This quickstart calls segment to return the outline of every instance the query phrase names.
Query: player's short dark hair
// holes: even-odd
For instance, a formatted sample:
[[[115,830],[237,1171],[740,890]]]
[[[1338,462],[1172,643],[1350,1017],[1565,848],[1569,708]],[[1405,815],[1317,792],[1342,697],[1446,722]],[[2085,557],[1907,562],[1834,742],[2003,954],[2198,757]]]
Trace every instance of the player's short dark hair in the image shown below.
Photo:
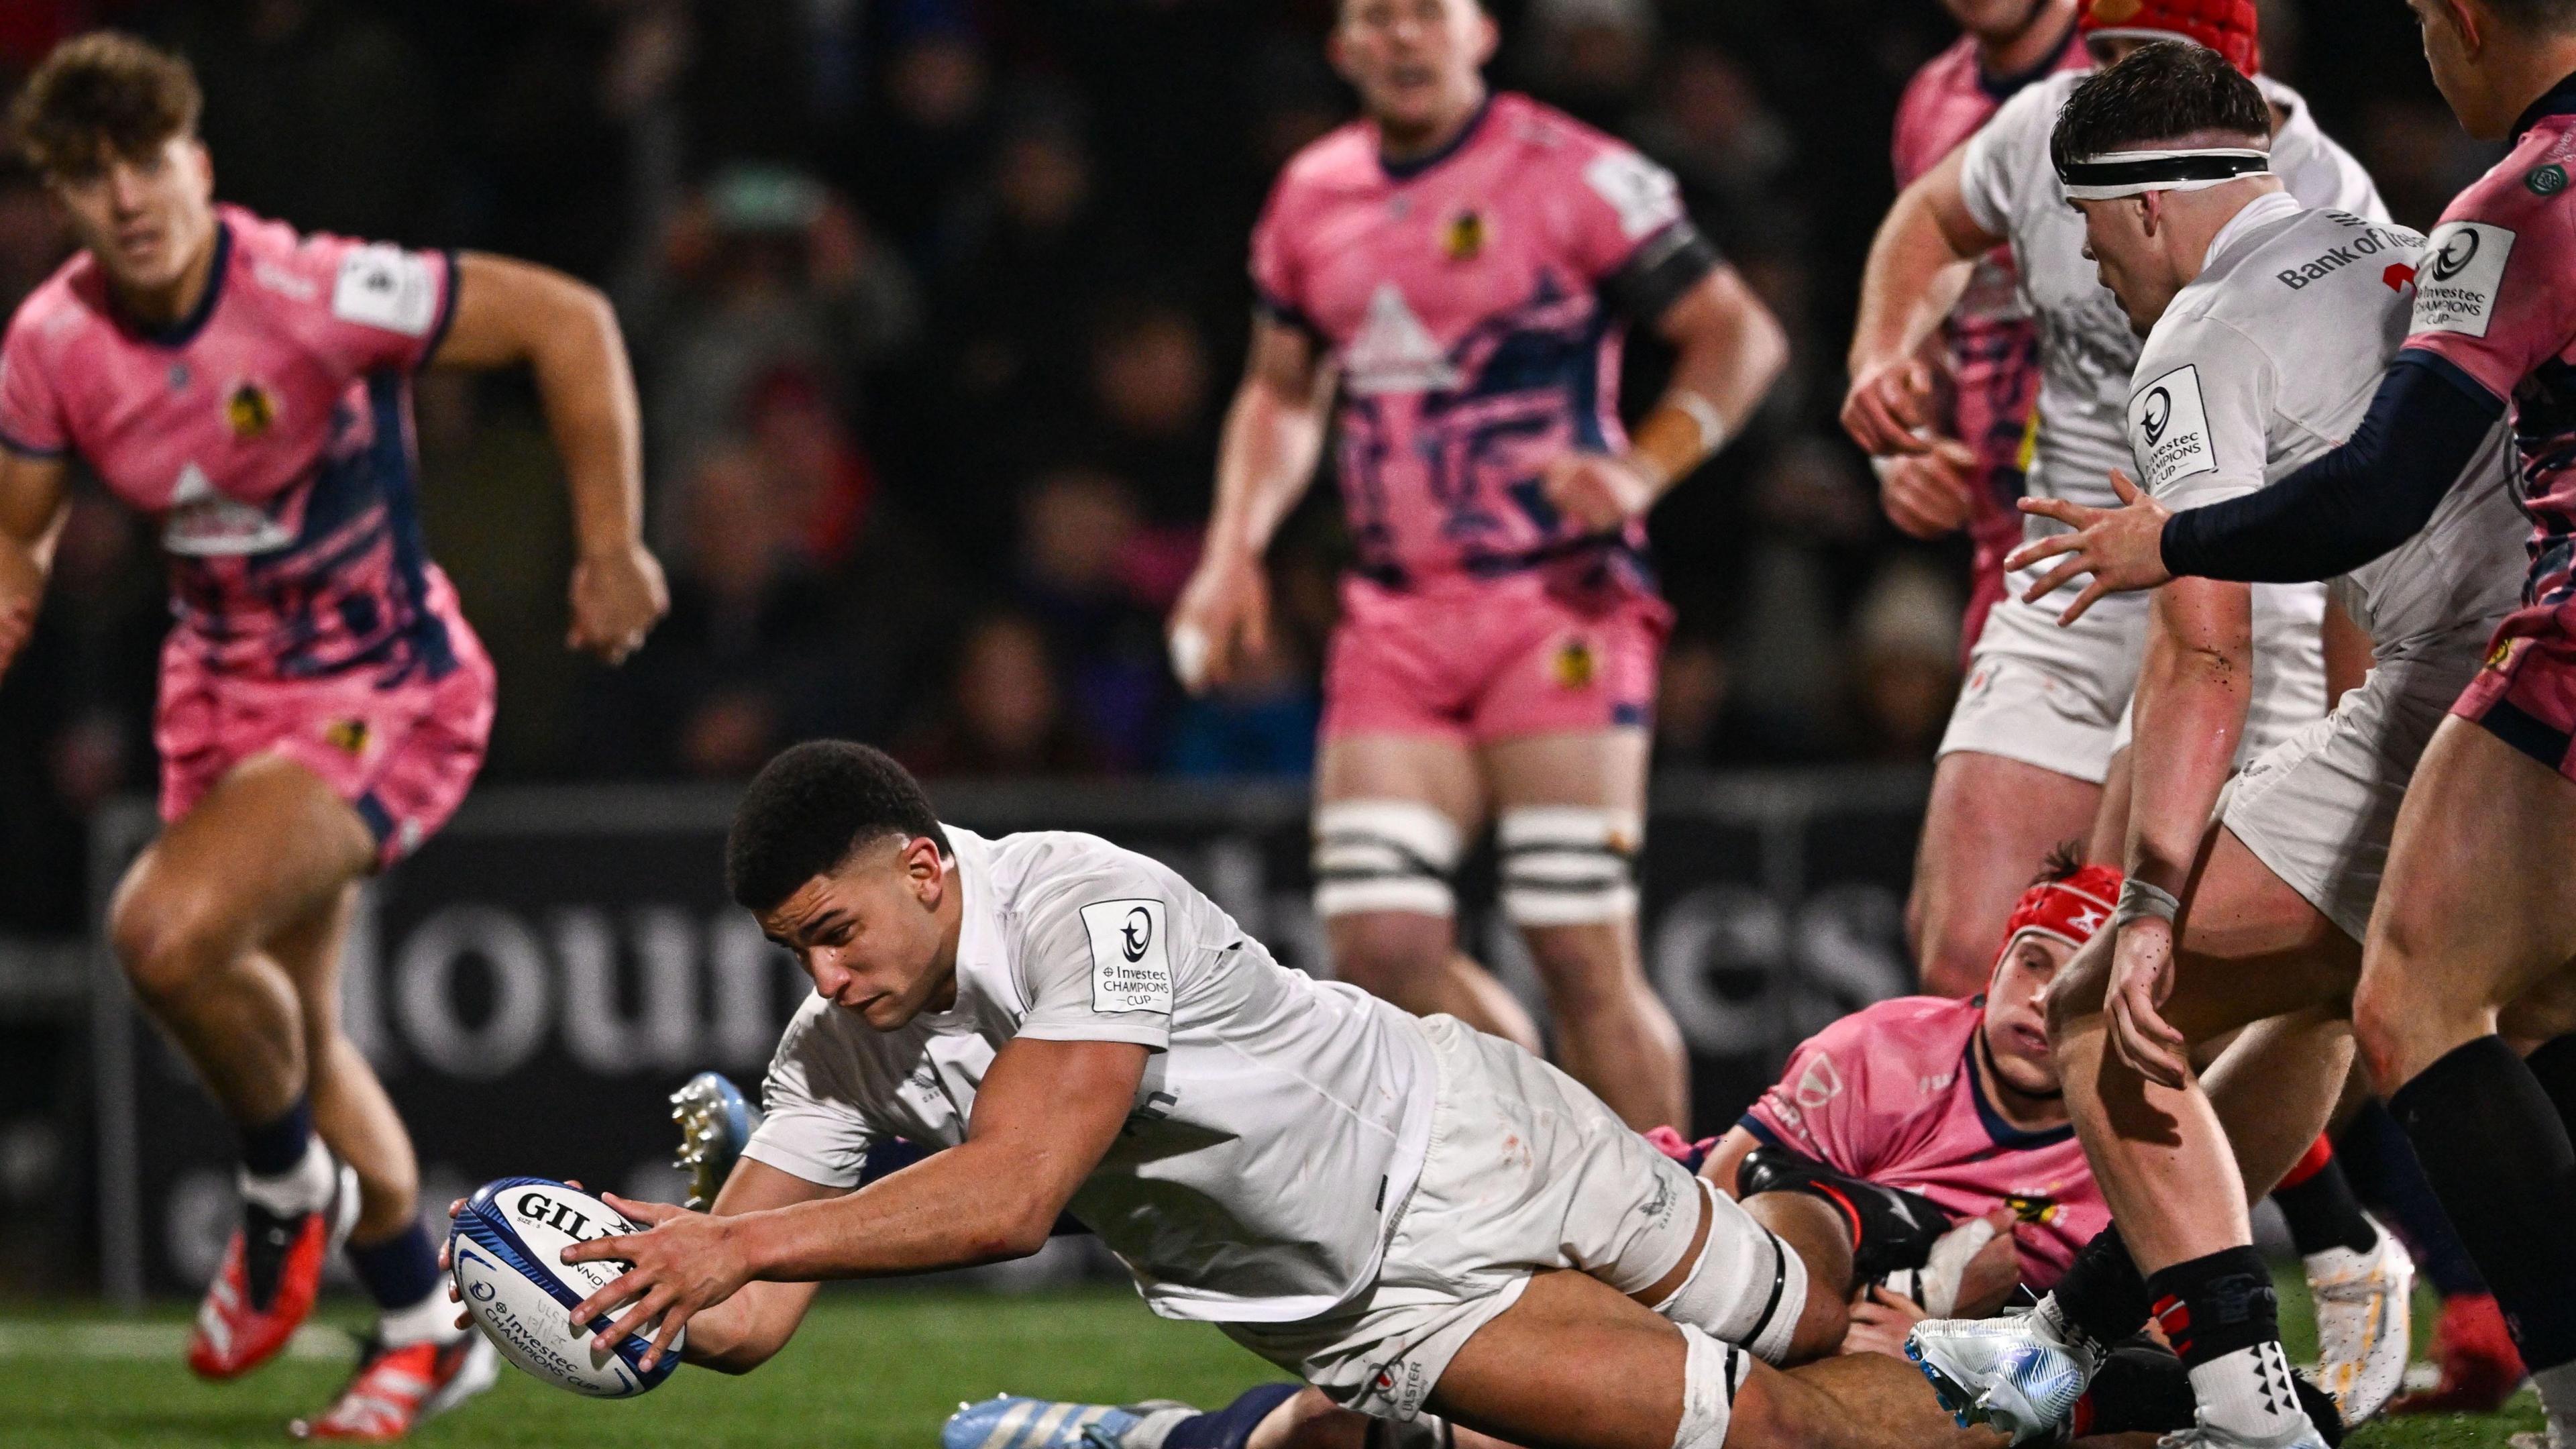
[[[2268,141],[2272,130],[2269,106],[2257,86],[2216,51],[2183,41],[2158,41],[2140,47],[2117,64],[2094,73],[2077,86],[2061,112],[2051,136],[2051,160],[2060,167],[2147,143],[2211,131]]]
[[[2576,0],[2487,0],[2487,5],[2511,26],[2536,36],[2576,30]]]
[[[754,913],[765,913],[788,899],[808,881],[841,865],[859,844],[892,835],[936,840],[945,855],[951,846],[921,785],[903,766],[879,749],[851,741],[824,740],[801,743],[778,754],[755,776],[736,811],[727,841],[726,882],[735,902]]]
[[[2087,863],[2083,840],[2069,839],[2055,845],[2044,859],[2041,869],[2028,883],[2032,886],[2068,881],[2083,870]]]
[[[182,57],[121,32],[98,30],[60,43],[29,77],[10,110],[10,133],[19,152],[37,171],[56,177],[76,176],[103,168],[113,156],[139,160],[154,153],[174,136],[195,133],[203,97],[190,65]]]

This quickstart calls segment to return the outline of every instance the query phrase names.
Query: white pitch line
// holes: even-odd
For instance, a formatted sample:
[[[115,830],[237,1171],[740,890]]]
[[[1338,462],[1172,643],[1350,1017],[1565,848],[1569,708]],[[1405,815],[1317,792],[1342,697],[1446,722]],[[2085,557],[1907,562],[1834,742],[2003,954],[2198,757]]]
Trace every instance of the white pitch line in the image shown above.
[[[184,1359],[189,1332],[188,1325],[160,1323],[61,1323],[0,1321],[0,1359],[45,1359],[101,1361],[167,1361],[175,1365]],[[291,1359],[347,1361],[354,1357],[356,1343],[348,1333],[334,1328],[307,1326],[298,1330],[283,1352]]]

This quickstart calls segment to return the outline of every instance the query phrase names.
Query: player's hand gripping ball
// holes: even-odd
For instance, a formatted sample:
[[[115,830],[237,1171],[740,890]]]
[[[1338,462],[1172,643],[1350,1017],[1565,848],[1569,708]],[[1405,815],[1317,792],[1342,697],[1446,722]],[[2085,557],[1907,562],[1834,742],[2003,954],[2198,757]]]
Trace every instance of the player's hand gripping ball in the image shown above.
[[[593,1336],[611,1325],[605,1316],[576,1331],[570,1312],[619,1275],[625,1265],[617,1262],[562,1263],[561,1254],[568,1245],[644,1230],[600,1199],[551,1179],[520,1177],[497,1180],[476,1191],[455,1213],[448,1243],[452,1274],[460,1299],[478,1326],[514,1365],[543,1380],[594,1398],[632,1397],[659,1385],[679,1363],[679,1341],[648,1370],[638,1366],[652,1343],[649,1335],[629,1334],[611,1352],[595,1348]]]

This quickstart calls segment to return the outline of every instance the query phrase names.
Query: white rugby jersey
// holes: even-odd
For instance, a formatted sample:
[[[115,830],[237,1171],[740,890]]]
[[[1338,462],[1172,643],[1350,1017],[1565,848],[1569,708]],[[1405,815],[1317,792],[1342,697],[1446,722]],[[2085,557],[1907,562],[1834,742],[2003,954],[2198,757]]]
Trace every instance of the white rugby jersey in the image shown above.
[[[1280,965],[1220,908],[1165,865],[1086,833],[1028,832],[989,840],[948,826],[963,895],[954,1005],[883,1034],[819,996],[806,1001],[783,1036],[765,1086],[767,1116],[744,1154],[818,1185],[852,1187],[871,1144],[896,1135],[931,1148],[963,1141],[985,1069],[1010,1039],[1133,1042],[1153,1049],[1126,1128],[1069,1207],[1128,1267],[1152,1309],[1170,1318],[1265,1324],[1310,1318],[1335,1307],[1374,1279],[1390,1219],[1415,1184],[1427,1145],[1437,1075],[1426,1038],[1408,1015],[1348,984],[1320,982]]]
[[[2411,230],[2333,210],[2305,209],[2289,194],[2271,193],[2246,206],[2213,240],[2203,274],[2178,294],[2144,345],[2125,415],[2141,482],[2175,510],[2218,502],[2252,493],[2344,442],[2364,417],[2383,375],[2410,332],[2415,274],[2426,240]],[[2483,650],[2494,622],[2519,604],[2528,525],[2514,501],[2508,427],[2503,421],[2444,498],[2425,529],[2384,557],[2332,582],[2334,599],[2371,635],[2379,661]]]
[[[2140,344],[2115,298],[2100,282],[2096,264],[2084,257],[2085,223],[2067,202],[2049,154],[2049,137],[2071,92],[2093,72],[2060,72],[2014,95],[1964,147],[1962,188],[1966,209],[1983,229],[2007,238],[2014,252],[2022,298],[2039,326],[2042,368],[2036,446],[2028,476],[2030,494],[2108,508],[2118,504],[2107,474],[2132,468],[2124,416]],[[2386,211],[2366,170],[2315,125],[2302,98],[2286,86],[2258,77],[2260,90],[2287,117],[2271,144],[2272,166],[2298,201],[2385,221]],[[2062,524],[2032,516],[2024,521],[2031,538],[2062,531]]]

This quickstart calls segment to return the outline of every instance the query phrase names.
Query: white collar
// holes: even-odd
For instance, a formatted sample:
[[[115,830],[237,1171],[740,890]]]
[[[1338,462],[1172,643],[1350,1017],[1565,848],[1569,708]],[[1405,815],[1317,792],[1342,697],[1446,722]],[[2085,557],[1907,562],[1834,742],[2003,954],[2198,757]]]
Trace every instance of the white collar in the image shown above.
[[[2254,229],[2276,220],[2297,214],[2305,209],[2299,201],[2285,190],[2264,193],[2242,207],[2211,240],[2203,266],[2204,275],[2216,270],[2229,249]]]

